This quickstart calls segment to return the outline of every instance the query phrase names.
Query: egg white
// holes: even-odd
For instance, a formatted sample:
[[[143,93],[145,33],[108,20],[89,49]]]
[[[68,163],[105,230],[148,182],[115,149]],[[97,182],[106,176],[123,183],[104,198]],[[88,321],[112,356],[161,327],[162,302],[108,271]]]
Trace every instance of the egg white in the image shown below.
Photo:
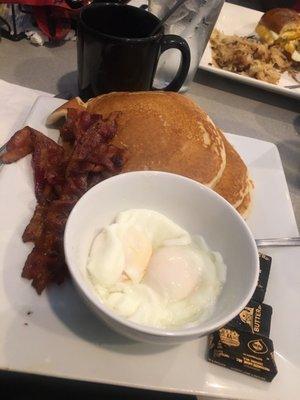
[[[220,254],[211,251],[201,237],[191,237],[188,232],[160,213],[150,210],[134,209],[119,213],[115,222],[102,230],[92,243],[87,268],[88,275],[97,293],[106,305],[119,315],[139,324],[161,328],[178,328],[184,325],[207,318],[211,312],[224,283],[226,278],[226,268]]]

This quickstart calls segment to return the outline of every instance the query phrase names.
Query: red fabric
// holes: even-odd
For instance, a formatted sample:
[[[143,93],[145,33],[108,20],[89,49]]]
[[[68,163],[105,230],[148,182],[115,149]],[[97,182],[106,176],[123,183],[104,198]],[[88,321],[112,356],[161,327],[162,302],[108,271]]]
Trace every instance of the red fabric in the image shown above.
[[[65,8],[70,9],[70,8],[67,3],[63,0],[0,0],[0,3],[4,3],[11,4],[13,3],[18,4],[32,6],[50,6],[61,7]]]
[[[18,4],[32,7],[33,16],[40,30],[51,40],[60,41],[66,36],[70,29],[71,22],[71,18],[78,14],[80,8],[73,9],[63,0],[0,0],[0,3],[13,4]],[[83,0],[82,4],[87,4],[88,0]]]
[[[300,12],[300,0],[296,0],[296,3],[294,5],[294,9],[299,12]]]
[[[33,7],[33,14],[37,24],[42,33],[51,39],[58,41],[62,40],[66,36],[70,29],[70,18],[65,10],[58,10],[52,7]]]

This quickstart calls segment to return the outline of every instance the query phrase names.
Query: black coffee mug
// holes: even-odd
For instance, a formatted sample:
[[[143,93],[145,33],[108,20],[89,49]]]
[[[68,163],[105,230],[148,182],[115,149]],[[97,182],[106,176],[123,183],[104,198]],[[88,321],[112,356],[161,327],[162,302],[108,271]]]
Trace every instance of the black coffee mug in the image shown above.
[[[162,90],[179,91],[186,78],[190,64],[190,51],[187,42],[178,36],[174,35],[165,35],[163,26],[156,35],[150,34],[160,21],[157,17],[143,9],[127,5],[106,3],[88,5],[82,9],[79,19],[77,49],[78,56],[79,94],[85,100],[100,94],[116,91],[134,91],[153,90],[153,81],[160,55],[168,49],[174,48],[179,50],[182,54],[180,67],[173,81]]]

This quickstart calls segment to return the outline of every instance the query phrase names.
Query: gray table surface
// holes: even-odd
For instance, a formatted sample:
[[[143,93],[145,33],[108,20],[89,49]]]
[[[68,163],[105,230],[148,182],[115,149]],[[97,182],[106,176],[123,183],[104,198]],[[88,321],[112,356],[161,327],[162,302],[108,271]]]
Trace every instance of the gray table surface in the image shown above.
[[[298,226],[300,225],[300,101],[268,92],[218,77],[210,73],[199,70],[189,92],[224,131],[273,142],[278,146],[287,179]],[[76,95],[77,89],[76,60],[76,47],[75,42],[67,42],[58,47],[35,47],[25,40],[18,42],[13,42],[3,39],[0,45],[0,78],[12,83],[53,93],[70,92]]]

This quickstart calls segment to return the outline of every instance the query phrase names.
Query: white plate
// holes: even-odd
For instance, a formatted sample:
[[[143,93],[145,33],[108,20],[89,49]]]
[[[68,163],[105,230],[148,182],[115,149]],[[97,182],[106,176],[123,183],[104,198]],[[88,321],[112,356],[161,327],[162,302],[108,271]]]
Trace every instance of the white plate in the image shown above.
[[[298,306],[300,299],[300,248],[270,250],[266,252],[274,257],[266,300],[274,308],[271,335],[274,342],[279,373],[273,382],[269,384],[205,362],[206,339],[202,339],[171,348],[160,347],[130,342],[118,336],[101,324],[94,315],[89,312],[70,283],[49,289],[39,297],[30,286],[29,282],[19,277],[31,245],[22,243],[21,235],[31,216],[35,205],[30,156],[14,164],[3,168],[0,174],[1,235],[0,240],[0,368],[9,370],[136,387],[228,398],[267,400],[286,399],[297,400],[300,389],[300,342],[296,337],[300,330]],[[256,184],[254,206],[249,224],[256,237],[298,235],[288,191],[278,152],[273,144],[235,135],[226,135],[246,160]],[[44,127],[46,116],[63,102],[59,99],[40,97],[33,107],[26,123],[55,139],[59,132]]]
[[[263,13],[258,11],[243,7],[228,3],[225,3],[215,27],[226,34],[235,34],[241,36],[247,36],[255,33],[255,28]],[[200,68],[224,77],[232,79],[270,91],[296,98],[300,98],[300,87],[296,89],[289,89],[284,86],[295,85],[298,83],[290,77],[288,73],[283,74],[278,85],[265,82],[249,77],[223,70],[211,65],[212,61],[211,49],[210,44],[208,44],[200,63]]]

